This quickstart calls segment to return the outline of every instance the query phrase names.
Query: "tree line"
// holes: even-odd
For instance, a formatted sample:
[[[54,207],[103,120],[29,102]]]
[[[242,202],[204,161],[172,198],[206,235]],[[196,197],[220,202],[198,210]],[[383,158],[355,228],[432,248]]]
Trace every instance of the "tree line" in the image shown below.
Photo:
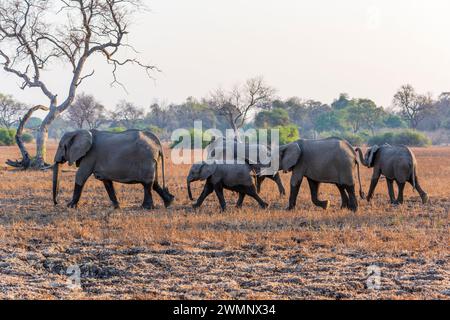
[[[328,105],[320,101],[295,97],[280,99],[275,96],[275,89],[267,85],[261,76],[247,80],[242,86],[237,85],[228,90],[216,89],[206,97],[199,99],[189,97],[181,104],[155,102],[146,107],[138,106],[134,103],[123,100],[112,108],[107,108],[92,95],[82,93],[76,96],[72,105],[64,114],[53,122],[48,130],[50,138],[59,139],[65,131],[80,129],[99,129],[117,131],[135,128],[152,130],[166,140],[170,139],[171,131],[180,128],[192,129],[195,120],[201,120],[204,129],[215,128],[220,130],[231,129],[236,131],[249,128],[280,129],[282,137],[284,131],[288,137],[282,140],[296,139],[300,136],[304,138],[316,138],[332,136],[340,136],[357,145],[374,141],[379,142],[381,136],[390,137],[386,133],[403,129],[410,129],[409,135],[416,135],[419,145],[429,144],[427,137],[420,137],[420,131],[431,133],[439,130],[446,132],[446,138],[436,143],[449,142],[450,118],[450,93],[443,93],[436,98],[429,94],[420,94],[410,85],[403,85],[394,95],[391,109],[386,109],[367,98],[355,98],[343,93]],[[10,129],[16,126],[28,107],[10,96],[0,94],[0,126],[6,129]],[[33,116],[24,127],[33,132],[40,126],[42,119]]]

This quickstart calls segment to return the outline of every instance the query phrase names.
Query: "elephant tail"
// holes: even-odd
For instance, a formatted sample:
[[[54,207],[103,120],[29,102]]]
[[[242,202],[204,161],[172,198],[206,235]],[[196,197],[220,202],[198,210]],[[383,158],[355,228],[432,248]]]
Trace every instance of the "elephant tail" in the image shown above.
[[[360,164],[358,160],[356,158],[355,163],[356,161],[357,171],[359,186],[359,193],[362,200],[363,198],[363,201],[366,197],[364,192],[362,186],[360,175]]]
[[[164,151],[163,146],[159,138],[153,133],[149,131],[144,131],[144,134],[148,137],[153,140],[158,144],[160,149],[158,157],[158,161],[160,157],[161,159],[161,163],[163,184],[163,187],[164,191],[166,189],[165,172],[165,162]],[[157,178],[158,173],[156,171],[156,180]]]
[[[412,181],[413,191],[416,190],[416,170],[415,157],[410,148],[406,146],[405,146],[409,153],[411,158],[412,171],[411,175]]]
[[[166,190],[165,173],[165,162],[164,151],[161,145],[161,150],[160,154],[161,160],[162,175],[163,183],[163,189]]]

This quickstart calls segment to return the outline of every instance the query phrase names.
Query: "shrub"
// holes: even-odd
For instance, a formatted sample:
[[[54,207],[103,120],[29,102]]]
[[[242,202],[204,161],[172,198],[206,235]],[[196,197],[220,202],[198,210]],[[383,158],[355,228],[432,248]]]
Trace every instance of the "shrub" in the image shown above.
[[[298,128],[296,125],[291,124],[291,125],[280,126],[276,126],[272,128],[267,129],[267,137],[260,138],[260,130],[256,129],[257,140],[253,139],[254,136],[246,137],[246,142],[254,141],[258,141],[258,143],[265,144],[271,144],[271,130],[278,130],[279,134],[279,144],[281,145],[290,143],[299,139],[299,135]],[[259,140],[263,138],[263,141]]]
[[[404,144],[402,145],[421,147],[431,145],[430,139],[424,134],[420,132],[412,130],[403,130],[398,132],[387,132],[383,134],[372,136],[368,141],[368,145],[376,145],[374,144],[380,145],[386,143],[394,145]]]
[[[22,136],[22,141],[25,143],[31,143],[34,139],[33,135],[28,133],[23,133]]]
[[[297,140],[300,138],[298,128],[296,125],[287,125],[285,126],[278,126],[273,129],[279,129],[279,141],[280,145],[289,143]]]
[[[107,131],[112,132],[118,133],[123,132],[127,130],[125,127],[111,127],[107,129]]]
[[[368,132],[362,131],[358,133],[354,133],[345,131],[345,132],[334,131],[325,132],[325,133],[320,136],[324,138],[331,137],[336,137],[344,139],[348,141],[351,145],[356,146],[360,146],[365,143],[368,139],[370,134],[366,133]]]
[[[208,134],[197,129],[189,129],[189,131],[188,135],[190,136],[191,142],[191,147],[193,150],[194,146],[194,140],[197,139],[201,139],[202,143],[202,148],[205,148],[210,142],[212,137]],[[170,146],[170,148],[174,148],[178,145],[185,139],[186,139],[186,135],[178,138],[178,140],[173,142]]]
[[[340,137],[348,141],[351,145],[356,146],[361,146],[366,140],[366,138],[362,136],[364,135],[352,133],[345,133],[339,136]]]
[[[13,129],[0,128],[0,146],[10,146],[14,144],[15,144],[15,130]]]

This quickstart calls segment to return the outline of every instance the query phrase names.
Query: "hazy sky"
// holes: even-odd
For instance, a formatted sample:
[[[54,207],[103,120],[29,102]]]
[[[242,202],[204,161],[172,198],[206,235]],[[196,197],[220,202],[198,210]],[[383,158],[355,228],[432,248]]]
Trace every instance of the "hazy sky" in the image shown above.
[[[450,0],[391,0],[317,0],[313,1],[287,0],[147,0],[151,12],[139,15],[135,22],[129,40],[139,51],[141,60],[157,65],[163,72],[154,74],[154,80],[149,80],[143,71],[129,66],[120,72],[121,79],[127,86],[129,95],[119,87],[110,88],[111,76],[110,67],[100,60],[95,61],[96,74],[79,89],[93,94],[110,109],[121,99],[127,99],[147,108],[155,99],[169,102],[181,102],[189,96],[202,97],[218,86],[228,87],[256,75],[263,75],[268,83],[276,88],[278,96],[285,98],[292,96],[316,99],[329,104],[341,92],[348,92],[351,96],[373,98],[377,104],[388,107],[394,93],[403,83],[411,83],[419,92],[431,92],[436,95],[450,90]],[[36,89],[23,91],[18,88],[19,80],[0,71],[0,91],[15,95],[18,99],[31,103],[47,102]],[[69,72],[59,65],[47,76],[51,89],[65,97],[64,75]]]

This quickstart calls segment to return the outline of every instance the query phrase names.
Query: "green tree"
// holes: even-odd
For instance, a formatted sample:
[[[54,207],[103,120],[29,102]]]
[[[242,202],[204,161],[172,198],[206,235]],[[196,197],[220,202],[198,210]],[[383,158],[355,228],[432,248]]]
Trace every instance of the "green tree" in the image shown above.
[[[382,124],[382,118],[385,113],[382,107],[377,107],[373,100],[367,99],[352,99],[349,105],[345,110],[347,115],[346,119],[352,128],[353,133],[358,133],[362,129],[369,129],[373,135],[376,127]]]
[[[332,108],[336,110],[340,110],[344,109],[349,106],[349,105],[351,101],[348,94],[344,93],[339,94],[339,98],[334,100],[334,101],[331,105]]]
[[[270,111],[262,111],[257,114],[255,118],[255,126],[258,128],[268,128],[278,126],[284,126],[290,123],[289,115],[287,111],[283,109],[277,108]]]

